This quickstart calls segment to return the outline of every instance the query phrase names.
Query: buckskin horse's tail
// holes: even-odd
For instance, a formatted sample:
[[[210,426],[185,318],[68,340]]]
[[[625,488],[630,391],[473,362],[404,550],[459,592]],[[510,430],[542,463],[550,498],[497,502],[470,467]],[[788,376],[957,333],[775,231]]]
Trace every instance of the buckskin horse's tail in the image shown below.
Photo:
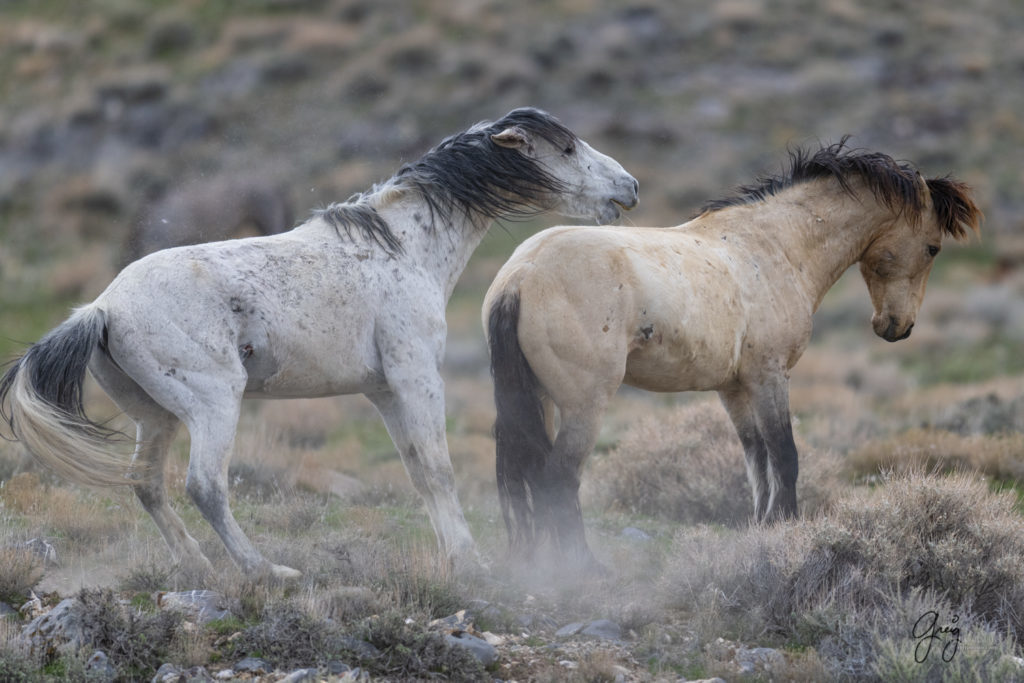
[[[106,352],[106,314],[97,306],[92,304],[76,310],[70,318],[47,334],[11,365],[0,379],[0,416],[34,457],[63,477],[83,484],[105,486],[131,484],[125,476],[130,469],[126,461],[111,450],[112,444],[125,441],[125,436],[92,421],[85,415],[82,401],[84,380],[89,360],[95,351]]]
[[[491,370],[497,415],[493,431],[496,443],[496,466],[497,484],[502,513],[508,531],[510,548],[513,552],[532,551],[536,541],[537,526],[536,513],[537,497],[545,464],[553,448],[546,429],[538,380],[521,349],[518,334],[520,311],[520,293],[505,291],[493,302],[488,319],[488,334]]]

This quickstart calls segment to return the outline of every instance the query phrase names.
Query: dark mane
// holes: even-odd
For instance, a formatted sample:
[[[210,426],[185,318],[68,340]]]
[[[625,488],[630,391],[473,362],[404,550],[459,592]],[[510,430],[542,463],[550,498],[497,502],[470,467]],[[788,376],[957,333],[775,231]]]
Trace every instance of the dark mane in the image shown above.
[[[814,153],[801,149],[790,151],[788,169],[779,175],[761,178],[754,184],[739,187],[737,196],[712,201],[701,207],[701,213],[741,205],[763,201],[794,185],[821,178],[835,178],[845,192],[853,194],[850,177],[859,178],[880,202],[897,213],[902,213],[912,222],[917,222],[926,203],[916,169],[905,163],[898,163],[888,155],[847,147],[847,135],[838,142],[821,148]]]
[[[944,233],[962,241],[968,237],[968,228],[978,233],[983,214],[971,197],[970,188],[965,184],[947,176],[940,178],[931,178],[927,181],[937,219]]]
[[[357,230],[365,239],[374,242],[390,253],[400,253],[402,249],[401,244],[388,225],[374,208],[362,200],[364,195],[360,194],[350,198],[347,202],[331,204],[328,208],[315,210],[314,215],[323,219],[337,231],[340,236],[342,230],[351,241],[353,229]]]
[[[417,161],[403,166],[392,178],[374,189],[410,189],[419,193],[427,203],[430,215],[428,229],[436,231],[438,224],[447,227],[456,212],[492,219],[525,217],[543,212],[545,199],[552,193],[561,193],[568,190],[563,182],[546,171],[543,166],[518,151],[495,144],[490,137],[514,125],[532,136],[541,138],[561,149],[575,145],[577,136],[548,113],[533,108],[519,108],[495,122],[482,122],[461,133],[448,137]],[[315,213],[351,238],[353,228],[391,253],[401,252],[403,246],[367,200],[372,193],[353,196],[347,203],[332,205]]]

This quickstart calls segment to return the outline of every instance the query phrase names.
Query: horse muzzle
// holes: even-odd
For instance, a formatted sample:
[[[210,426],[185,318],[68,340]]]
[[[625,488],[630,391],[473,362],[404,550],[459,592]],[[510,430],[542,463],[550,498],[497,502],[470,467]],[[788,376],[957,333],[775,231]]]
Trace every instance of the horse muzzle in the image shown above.
[[[617,193],[607,198],[606,202],[594,218],[601,224],[609,224],[619,219],[623,210],[628,211],[635,207],[638,203],[638,182],[630,176],[628,182],[619,184],[623,189],[617,189]]]
[[[877,335],[889,342],[894,342],[903,340],[909,337],[915,324],[912,320],[904,329],[895,316],[889,316],[887,320],[877,317],[872,321],[874,330]]]
[[[610,201],[614,204],[626,211],[633,209],[637,206],[639,199],[638,195],[639,189],[638,181],[634,178],[630,177],[631,185],[620,197],[612,197]]]

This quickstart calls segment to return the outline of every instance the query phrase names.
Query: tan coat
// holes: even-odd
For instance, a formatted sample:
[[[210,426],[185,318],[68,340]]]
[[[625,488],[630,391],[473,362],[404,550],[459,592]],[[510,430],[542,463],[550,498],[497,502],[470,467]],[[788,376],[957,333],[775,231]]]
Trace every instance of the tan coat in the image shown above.
[[[788,375],[811,339],[812,316],[828,290],[849,266],[859,261],[874,304],[873,328],[891,342],[909,335],[924,294],[925,283],[944,234],[964,235],[963,223],[976,229],[979,214],[962,186],[948,181],[928,181],[886,158],[885,179],[898,184],[900,201],[910,193],[913,203],[895,205],[876,195],[875,179],[851,172],[841,180],[831,175],[789,184],[768,196],[709,211],[680,226],[668,228],[560,227],[543,231],[522,244],[498,274],[484,301],[485,326],[493,332],[514,299],[519,348],[534,377],[551,451],[535,459],[560,462],[543,466],[551,476],[564,476],[569,481],[545,503],[544,473],[533,472],[534,482],[511,487],[531,489],[532,508],[519,506],[527,517],[547,505],[548,522],[521,520],[522,525],[554,524],[558,536],[585,550],[581,523],[560,523],[557,497],[573,498],[567,516],[579,509],[574,499],[580,469],[595,441],[603,411],[621,383],[653,391],[718,390],[744,444],[755,497],[755,519],[775,519],[796,514],[796,453],[789,422]],[[945,210],[949,193],[964,206],[954,223],[934,207],[933,196]],[[497,386],[499,434],[516,429],[501,412],[502,392],[513,388]],[[499,470],[516,459],[498,440]],[[492,357],[497,383],[506,358]],[[499,489],[512,496],[507,482],[499,481]]]

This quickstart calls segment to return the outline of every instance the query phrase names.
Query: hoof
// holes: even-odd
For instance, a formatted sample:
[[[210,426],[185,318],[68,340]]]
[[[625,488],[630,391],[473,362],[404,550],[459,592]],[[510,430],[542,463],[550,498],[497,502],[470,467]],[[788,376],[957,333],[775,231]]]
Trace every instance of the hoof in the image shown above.
[[[287,566],[270,564],[269,569],[269,574],[273,579],[288,581],[300,579],[302,576],[302,572]]]
[[[193,558],[183,558],[172,566],[172,573],[190,583],[201,584],[206,584],[213,580],[217,575],[211,562],[204,556],[200,556]]]
[[[474,544],[469,543],[448,554],[448,560],[449,566],[453,573],[460,576],[482,576],[491,574],[491,568],[489,564],[481,555]]]
[[[605,579],[613,576],[612,572],[608,567],[591,556],[588,561],[585,561],[581,566],[581,573],[585,578],[596,579]]]

